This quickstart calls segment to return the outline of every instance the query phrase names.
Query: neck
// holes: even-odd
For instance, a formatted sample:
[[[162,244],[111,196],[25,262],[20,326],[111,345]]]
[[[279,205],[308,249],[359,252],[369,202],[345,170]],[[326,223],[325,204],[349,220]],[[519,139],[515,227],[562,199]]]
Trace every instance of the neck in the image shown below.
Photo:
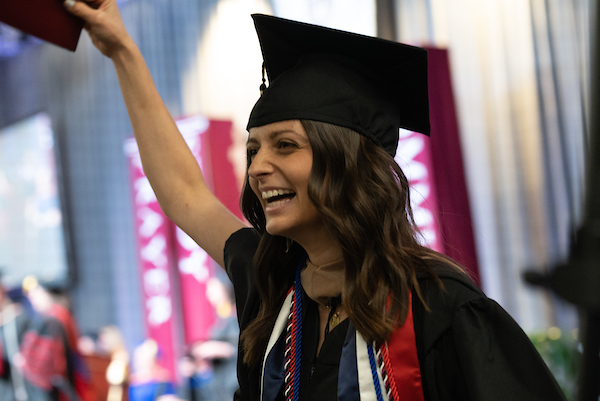
[[[301,273],[302,286],[309,297],[321,305],[325,305],[329,302],[331,297],[339,296],[342,292],[344,284],[345,268],[343,253],[340,246],[329,236],[326,242],[322,236],[318,241],[312,241],[309,248],[305,248],[308,255],[306,267]]]
[[[306,252],[311,263],[317,266],[319,266],[343,259],[343,253],[339,244],[333,239],[329,233],[322,235],[313,235],[301,240],[294,240],[300,244]]]
[[[332,248],[319,252],[311,252],[313,253],[307,251],[308,258],[312,264],[318,267],[332,263],[338,261],[343,260],[343,254],[340,248],[336,249],[330,249]]]

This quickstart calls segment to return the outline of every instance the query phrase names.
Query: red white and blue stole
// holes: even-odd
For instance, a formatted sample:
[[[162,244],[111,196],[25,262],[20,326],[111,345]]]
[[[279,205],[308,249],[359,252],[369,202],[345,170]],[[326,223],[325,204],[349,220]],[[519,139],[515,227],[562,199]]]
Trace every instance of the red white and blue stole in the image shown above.
[[[394,331],[387,342],[380,345],[366,342],[350,323],[346,338],[343,345],[339,368],[337,396],[339,401],[424,401],[420,369],[417,352],[412,311],[412,294],[409,298],[408,315],[403,325]],[[274,401],[283,385],[286,401],[299,401],[300,383],[302,336],[302,291],[300,281],[300,268],[297,275],[294,285],[289,291],[274,325],[263,361],[261,381],[261,401]]]

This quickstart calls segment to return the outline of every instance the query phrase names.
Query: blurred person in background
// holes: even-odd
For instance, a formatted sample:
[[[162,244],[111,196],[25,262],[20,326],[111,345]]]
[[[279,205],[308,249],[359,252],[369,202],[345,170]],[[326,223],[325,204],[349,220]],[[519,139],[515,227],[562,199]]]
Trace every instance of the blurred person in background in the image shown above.
[[[212,390],[210,399],[216,401],[230,401],[233,397],[234,393],[238,387],[237,383],[235,366],[236,364],[236,349],[230,342],[214,340],[199,342],[192,346],[191,353],[196,363],[197,374],[205,377],[210,374],[212,376],[211,385]],[[233,368],[230,366],[233,360]]]
[[[176,391],[168,370],[159,365],[159,359],[160,355],[158,346],[155,340],[147,339],[137,346],[133,353],[131,372],[129,379],[128,397],[129,401],[155,401],[160,397],[166,395],[174,395]]]
[[[45,392],[50,400],[66,401],[79,399],[83,401],[94,401],[94,394],[89,371],[78,350],[78,329],[74,318],[68,308],[68,299],[63,291],[47,283],[43,283],[31,276],[27,276],[23,282],[23,290],[34,312],[24,337],[19,358],[24,376],[32,383]]]
[[[15,355],[18,357],[20,345],[23,339],[23,336],[29,324],[29,317],[21,304],[12,300],[8,293],[8,289],[3,285],[1,271],[0,273],[0,400],[5,401],[24,401],[28,400],[28,393],[28,389],[31,385],[26,382],[20,370],[15,364]]]
[[[97,352],[96,335],[93,333],[87,333],[79,336],[77,340],[77,348],[81,356],[86,356],[95,355]]]
[[[181,379],[181,383],[178,387],[177,398],[174,397],[170,400],[198,401],[213,400],[216,392],[213,371],[208,360],[196,359],[193,353],[189,352],[181,358],[178,364],[178,372]],[[167,401],[169,398],[163,397],[160,401]],[[229,400],[233,399],[230,396]]]
[[[118,327],[113,325],[101,327],[98,334],[97,349],[98,354],[111,358],[105,373],[105,378],[109,384],[109,388],[107,397],[107,401],[121,401],[126,393],[127,389],[127,382],[129,374],[129,354],[126,348],[122,334]]]
[[[100,354],[109,356],[112,360],[122,360],[127,363],[129,362],[129,356],[123,337],[119,328],[113,325],[101,327],[98,333],[97,346],[97,352]]]
[[[196,342],[190,347],[190,351],[179,361],[178,368],[182,381],[177,393],[179,400],[190,401],[232,401],[237,385],[235,366],[236,349],[230,342],[211,340]],[[222,369],[226,361],[234,361],[234,369]],[[159,401],[168,401],[165,397]],[[177,398],[168,398],[172,400]]]

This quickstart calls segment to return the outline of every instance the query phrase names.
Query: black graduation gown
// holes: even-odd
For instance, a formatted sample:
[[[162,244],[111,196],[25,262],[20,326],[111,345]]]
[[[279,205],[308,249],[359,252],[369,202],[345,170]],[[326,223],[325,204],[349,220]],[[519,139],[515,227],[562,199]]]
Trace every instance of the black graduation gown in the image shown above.
[[[554,378],[528,338],[514,320],[495,302],[486,297],[467,277],[456,273],[448,273],[441,269],[440,274],[445,290],[441,290],[434,281],[422,276],[419,280],[422,293],[431,311],[427,312],[417,297],[413,297],[413,319],[425,401],[444,401],[448,400],[475,401],[554,401],[565,400],[564,396]],[[244,329],[258,312],[259,300],[251,266],[259,237],[253,229],[243,229],[231,235],[226,244],[224,252],[226,270],[234,286],[240,330]],[[238,358],[238,376],[240,387],[235,396],[236,400],[258,400],[260,395],[260,368],[248,366],[242,362],[243,351],[240,347]],[[337,369],[327,369],[330,374],[317,378],[325,382],[332,382],[331,376],[337,377]],[[328,346],[341,347],[341,343]]]

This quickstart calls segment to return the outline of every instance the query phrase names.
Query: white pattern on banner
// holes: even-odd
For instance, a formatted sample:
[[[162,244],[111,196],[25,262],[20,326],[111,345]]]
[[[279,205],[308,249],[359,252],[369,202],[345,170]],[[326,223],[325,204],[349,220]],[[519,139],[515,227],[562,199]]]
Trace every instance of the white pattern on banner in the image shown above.
[[[162,295],[159,295],[150,297],[146,301],[146,306],[149,311],[148,316],[148,323],[154,326],[158,326],[169,321],[171,317],[172,313],[171,300],[168,296]]]
[[[138,252],[142,284],[143,302],[145,309],[144,319],[147,325],[147,336],[157,342],[164,356],[163,364],[174,376],[175,372],[173,341],[173,327],[174,323],[171,279],[169,273],[171,263],[169,250],[170,244],[170,232],[171,222],[164,216],[148,180],[145,176],[142,166],[136,142],[132,137],[124,143],[125,152],[128,157],[131,174],[132,192],[134,203],[135,229],[137,234]]]
[[[440,241],[439,229],[436,221],[437,203],[431,171],[431,157],[427,136],[401,129],[397,151],[395,159],[408,179],[410,186],[410,201],[415,222],[421,233],[421,243],[437,251],[443,252],[442,245]]]

